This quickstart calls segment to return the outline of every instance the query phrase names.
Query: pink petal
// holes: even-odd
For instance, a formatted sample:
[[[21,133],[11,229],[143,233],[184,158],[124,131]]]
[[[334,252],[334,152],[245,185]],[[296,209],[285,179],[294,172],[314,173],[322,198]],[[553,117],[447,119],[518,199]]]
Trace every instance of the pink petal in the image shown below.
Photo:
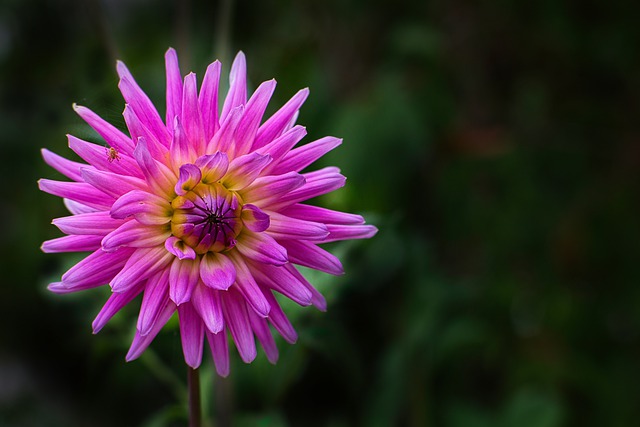
[[[69,160],[46,149],[42,149],[41,153],[46,163],[53,168],[65,176],[75,181],[82,181],[80,168],[88,166],[87,165]]]
[[[274,296],[271,292],[265,292],[265,296],[271,307],[271,310],[268,318],[276,330],[285,340],[291,344],[293,344],[297,341],[298,335],[288,319]]]
[[[224,319],[222,311],[222,303],[220,297],[220,292],[209,288],[201,283],[199,283],[195,288],[192,295],[191,302],[204,323],[208,331],[215,334],[224,330]]]
[[[176,194],[180,195],[184,195],[188,192],[194,189],[196,185],[200,183],[202,177],[202,173],[199,167],[193,164],[183,164],[180,168],[179,174],[179,178],[174,188]]]
[[[129,137],[86,107],[74,104],[73,108],[77,114],[95,130],[110,146],[114,147],[119,151],[131,155],[135,147],[134,143]]]
[[[268,234],[276,239],[291,239],[314,240],[320,240],[325,238],[329,235],[329,231],[326,225],[320,223],[289,217],[276,212],[268,212],[271,222],[270,226],[268,230]]]
[[[144,291],[137,323],[137,329],[141,336],[145,336],[150,333],[163,309],[168,305],[169,301],[168,270],[163,270],[148,279],[144,287]]]
[[[255,233],[248,230],[244,230],[239,237],[238,235],[236,248],[243,256],[262,263],[277,265],[282,265],[288,261],[287,252],[278,242],[266,233]]]
[[[134,141],[138,141],[140,138],[144,138],[147,143],[147,146],[152,157],[157,160],[162,161],[166,148],[158,140],[156,136],[146,125],[140,118],[134,108],[126,103],[123,113],[123,116],[128,129],[131,136]]]
[[[218,115],[218,94],[219,82],[221,71],[221,63],[217,60],[209,65],[205,74],[200,91],[199,98],[200,108],[203,119],[203,125],[206,141],[210,140],[219,128]]]
[[[326,226],[330,234],[325,238],[321,239],[318,243],[326,243],[344,240],[359,239],[365,239],[373,237],[377,233],[378,229],[372,225],[333,225],[331,224]]]
[[[232,191],[239,191],[251,184],[260,174],[266,165],[271,161],[271,157],[268,155],[261,155],[257,153],[251,153],[236,158],[230,162],[228,170],[221,182],[226,188]]]
[[[127,68],[121,61],[117,61],[117,70],[120,77],[120,81],[118,85],[125,101],[136,111],[141,121],[143,121],[149,130],[160,143],[168,147],[170,139],[170,135],[167,130],[152,102],[137,84]]]
[[[225,121],[229,113],[235,108],[246,103],[246,60],[243,52],[241,50],[236,56],[232,65],[229,78],[229,90],[224,102],[221,114],[221,121]]]
[[[97,212],[100,210],[71,200],[64,197],[63,203],[69,212],[75,215],[86,213]]]
[[[75,137],[71,135],[67,135],[69,147],[84,160],[88,163],[100,170],[105,170],[124,175],[143,177],[143,175],[134,159],[129,155],[119,154],[117,159],[113,160],[109,153],[109,149],[104,146],[88,142]]]
[[[190,304],[184,304],[178,306],[180,332],[184,357],[187,365],[195,369],[200,366],[202,359],[204,332],[204,327],[203,323],[198,315]]]
[[[338,258],[323,249],[320,248],[313,243],[305,241],[289,240],[283,240],[279,242],[286,248],[290,261],[294,263],[331,274],[336,275],[340,275],[344,274],[343,268]]]
[[[112,293],[107,301],[92,323],[93,333],[97,334],[115,314],[130,303],[144,288],[144,284],[141,283],[131,288],[125,292],[119,293]]]
[[[255,179],[252,184],[242,190],[241,194],[245,202],[258,205],[268,205],[277,202],[285,195],[305,184],[305,180],[304,176],[296,172],[291,172],[283,175],[265,176]]]
[[[268,144],[256,150],[256,152],[263,154],[268,154],[275,160],[265,168],[264,173],[269,175],[274,170],[282,159],[306,134],[306,128],[300,126],[296,126]]]
[[[231,250],[228,254],[236,269],[236,286],[231,287],[228,292],[229,292],[233,289],[237,290],[244,298],[254,311],[264,318],[269,314],[270,307],[261,289],[260,289],[252,275],[251,271],[240,255]]]
[[[346,178],[339,173],[339,169],[334,167],[328,167],[317,171],[303,174],[306,180],[305,184],[299,188],[292,191],[271,204],[272,209],[276,210],[283,207],[328,193],[344,186]]]
[[[268,215],[256,206],[251,204],[245,204],[242,208],[241,218],[245,227],[254,232],[262,232],[269,228],[270,223],[270,219]]]
[[[172,254],[168,253],[162,245],[150,248],[139,248],[135,249],[120,272],[111,280],[110,285],[114,292],[122,292],[126,290],[130,287],[147,278],[159,271],[167,267],[172,259],[174,258]],[[128,248],[122,248],[112,253],[116,254]]]
[[[117,198],[128,192],[133,190],[146,189],[147,186],[145,182],[139,178],[102,171],[91,168],[82,168],[82,176],[84,181],[90,184],[94,187],[108,195]]]
[[[251,150],[257,131],[269,101],[275,89],[276,84],[276,80],[269,80],[260,85],[246,104],[244,114],[236,132],[236,145],[235,151],[236,155],[245,154]]]
[[[312,298],[312,294],[301,281],[287,269],[263,264],[258,266],[253,265],[252,272],[257,282],[262,286],[276,291],[302,306],[307,306],[311,304]]]
[[[328,224],[357,225],[364,224],[365,220],[361,215],[359,215],[331,210],[316,206],[300,204],[295,204],[284,208],[281,212],[285,215],[306,220]]]
[[[227,326],[230,331],[242,360],[247,364],[254,360],[257,354],[253,332],[249,321],[246,304],[240,295],[232,290],[221,294],[223,303],[223,310]]]
[[[253,147],[254,150],[258,148],[262,147],[281,135],[297,113],[299,109],[306,99],[309,93],[308,87],[301,90],[297,93],[259,128]]]
[[[311,301],[312,304],[321,311],[327,311],[327,304],[326,300],[322,294],[314,287],[292,264],[288,264],[283,267],[287,270],[310,292],[312,296]]]
[[[266,319],[260,317],[249,309],[247,312],[249,316],[250,323],[255,335],[262,346],[269,362],[273,364],[277,362],[279,355],[278,349],[270,330]]]
[[[137,331],[136,332],[131,346],[126,356],[126,361],[131,361],[139,357],[149,345],[168,321],[176,310],[176,306],[170,301],[168,301],[166,306],[162,308],[161,312],[160,312],[152,329],[147,335],[143,336]]]
[[[106,252],[101,249],[97,250],[86,257],[71,268],[62,276],[62,283],[68,290],[81,290],[103,285],[109,282],[123,267],[133,252],[133,250],[124,247],[122,250],[111,253]]]
[[[200,262],[198,258],[192,260],[190,259],[185,259],[181,260],[174,257],[170,270],[169,282],[170,288],[170,298],[178,306],[189,301],[190,300],[195,287],[197,286],[199,279]]]
[[[162,194],[168,197],[172,197],[175,178],[165,165],[156,161],[151,155],[147,147],[146,141],[141,138],[138,142],[134,154],[139,166],[142,170],[149,186],[153,189],[155,194]]]
[[[215,154],[202,156],[196,160],[195,164],[202,172],[202,182],[206,184],[215,183],[226,174],[229,164],[227,154],[220,152],[216,152]]]
[[[45,241],[41,246],[41,250],[46,253],[71,252],[94,251],[100,247],[100,242],[103,236],[97,235],[71,235]]]
[[[174,129],[170,147],[170,155],[171,161],[175,169],[186,163],[190,163],[196,155],[195,149],[190,142],[186,132],[179,117],[175,117],[173,127]]]
[[[200,265],[200,276],[204,284],[213,289],[222,290],[226,290],[236,281],[236,271],[234,266],[230,259],[222,253],[209,252],[203,255]]]
[[[180,260],[189,259],[187,260],[192,260],[196,258],[196,254],[194,249],[186,244],[180,239],[174,236],[171,236],[164,242],[166,250],[173,254]]]
[[[135,220],[129,220],[105,236],[101,242],[103,250],[108,251],[114,251],[124,246],[140,248],[143,247],[153,247],[164,244],[171,234],[169,226],[146,225],[142,224]]]
[[[331,137],[325,137],[318,140],[308,143],[289,152],[271,172],[275,174],[280,174],[292,171],[298,172],[311,164],[342,143],[342,139]]]
[[[58,218],[52,220],[53,224],[66,234],[93,235],[104,236],[123,224],[124,220],[114,219],[106,212],[100,211]]]
[[[166,124],[169,132],[173,131],[174,118],[182,112],[182,80],[176,51],[172,48],[167,50],[165,57],[166,79]]]
[[[206,152],[214,152],[218,151],[226,153],[231,158],[235,158],[233,145],[234,147],[235,141],[234,137],[238,124],[239,124],[244,112],[244,105],[240,105],[232,110],[225,118],[222,122],[220,128],[209,141],[206,148]]]
[[[205,136],[203,130],[203,120],[198,100],[198,92],[196,74],[190,73],[184,78],[184,86],[182,108],[181,116],[184,129],[191,146],[193,147],[196,153],[203,154],[205,147]]]
[[[168,201],[156,195],[144,191],[134,190],[123,195],[116,200],[111,208],[110,215],[114,218],[122,219],[133,216],[141,223],[149,225],[159,225],[169,223],[172,213],[171,207]]]
[[[230,371],[229,356],[227,339],[227,335],[225,331],[222,331],[218,333],[211,333],[206,330],[206,335],[208,340],[210,349],[212,354],[217,374],[223,377],[227,377]]]
[[[38,183],[40,190],[56,196],[69,199],[99,210],[108,210],[115,200],[112,196],[109,196],[87,183],[81,182],[65,182],[46,179],[40,179]]]

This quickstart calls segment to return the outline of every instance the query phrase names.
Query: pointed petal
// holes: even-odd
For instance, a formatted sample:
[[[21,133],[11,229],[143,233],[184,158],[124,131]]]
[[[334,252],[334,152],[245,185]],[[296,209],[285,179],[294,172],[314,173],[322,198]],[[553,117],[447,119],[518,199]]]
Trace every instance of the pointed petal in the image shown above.
[[[194,309],[191,304],[178,305],[179,322],[181,339],[184,357],[187,365],[194,369],[198,368],[201,365],[204,340],[204,326],[202,321]]]
[[[112,125],[100,117],[95,113],[86,107],[74,104],[73,107],[76,113],[96,131],[110,146],[114,147],[119,151],[131,155],[135,147],[134,143],[129,137]]]
[[[184,195],[195,188],[195,186],[199,184],[202,178],[202,173],[199,167],[193,164],[183,164],[180,168],[179,174],[179,178],[174,188],[176,194],[180,195]]]
[[[134,190],[123,195],[117,199],[111,208],[110,214],[113,218],[122,219],[133,216],[141,223],[149,225],[159,225],[169,223],[172,213],[171,207],[167,200],[153,194],[144,191]]]
[[[103,236],[97,235],[71,235],[45,241],[41,246],[41,250],[46,253],[71,252],[94,251],[100,247],[100,242]]]
[[[99,210],[108,210],[115,200],[112,196],[109,196],[87,183],[81,182],[65,182],[46,179],[39,179],[38,184],[40,190],[56,196],[69,199]]]
[[[262,288],[266,287],[276,291],[302,306],[307,306],[311,304],[312,300],[312,294],[301,281],[288,270],[282,267],[277,267],[263,264],[258,266],[254,264],[252,268],[252,272],[257,282]]]
[[[242,360],[247,364],[254,360],[257,354],[253,332],[249,321],[246,304],[241,296],[236,292],[231,290],[221,294],[223,303],[223,310],[227,326],[230,331]]]
[[[196,253],[194,249],[186,244],[180,239],[174,236],[171,236],[164,242],[166,250],[176,256],[180,260],[192,260],[196,258]]]
[[[110,285],[114,292],[122,292],[168,266],[170,262],[174,257],[162,245],[150,248],[139,248],[135,249],[120,272],[111,280]],[[128,248],[122,248],[112,253],[116,254]]]
[[[345,273],[339,259],[325,250],[320,248],[313,243],[305,241],[289,240],[283,240],[279,242],[286,248],[289,259],[293,263],[335,275],[341,275]]]
[[[196,160],[195,164],[202,172],[202,177],[201,179],[203,183],[208,184],[216,182],[225,175],[228,169],[229,163],[227,155],[221,152],[216,152],[215,154],[202,156]]]
[[[260,317],[249,309],[247,312],[249,316],[250,323],[255,335],[262,346],[269,362],[273,364],[277,362],[279,355],[278,349],[270,330],[266,319]]]
[[[297,143],[303,139],[306,134],[306,128],[300,126],[296,126],[268,144],[256,150],[256,152],[263,154],[269,154],[274,160],[265,169],[263,173],[271,175],[271,174],[276,175],[272,171],[276,169],[278,164],[283,158]]]
[[[228,377],[230,370],[228,345],[226,332],[224,330],[218,333],[211,333],[206,330],[206,334],[209,344],[210,350],[212,354],[217,374],[223,377]]]
[[[283,209],[280,212],[288,216],[328,224],[355,225],[359,225],[364,224],[365,220],[361,215],[336,211],[316,206],[301,204],[294,204]]]
[[[329,232],[328,236],[318,241],[317,243],[325,243],[345,240],[358,239],[365,239],[373,237],[377,233],[378,229],[372,225],[333,225],[329,224],[327,228]]]
[[[158,316],[152,329],[147,335],[142,336],[137,330],[130,348],[126,356],[126,361],[131,361],[139,357],[150,344],[171,317],[176,310],[176,306],[170,301],[168,301],[166,306],[162,308]]]
[[[281,336],[288,342],[293,345],[296,342],[298,337],[296,332],[274,296],[270,291],[266,291],[265,296],[271,307],[268,319]]]
[[[276,212],[267,211],[271,221],[268,231],[269,235],[276,239],[291,239],[314,240],[320,240],[325,238],[329,235],[329,231],[326,225],[320,223],[289,217]]]
[[[132,106],[126,104],[123,112],[123,116],[128,129],[131,136],[134,141],[138,141],[141,137],[147,142],[147,146],[152,157],[157,160],[162,161],[167,148],[159,142],[156,136],[142,120],[138,114]]]
[[[217,60],[209,65],[205,74],[200,91],[199,98],[200,108],[203,119],[203,126],[206,140],[209,141],[219,128],[218,115],[218,100],[219,82],[221,71],[221,63]]]
[[[312,294],[311,302],[315,307],[321,311],[327,311],[327,304],[326,300],[322,294],[316,289],[311,284],[292,264],[288,264],[283,267],[290,272],[294,277],[298,279],[301,284],[306,287],[306,289]]]
[[[193,292],[199,281],[200,262],[198,258],[192,260],[190,259],[185,259],[181,260],[174,257],[170,270],[169,282],[170,286],[170,297],[173,302],[179,306],[184,303],[190,301]]]
[[[113,316],[132,301],[144,288],[144,284],[141,283],[131,288],[125,292],[119,293],[112,293],[92,323],[93,333],[96,334],[100,331]]]
[[[175,178],[165,165],[156,161],[151,155],[147,147],[146,141],[141,138],[138,142],[134,154],[140,168],[143,172],[148,184],[152,188],[154,193],[163,195],[169,198],[173,198]]]
[[[177,115],[174,120],[174,129],[170,147],[170,153],[171,161],[175,169],[184,164],[192,162],[192,159],[197,155],[190,141],[179,117]]]
[[[69,269],[62,277],[62,283],[68,290],[81,290],[103,285],[109,282],[123,267],[133,252],[133,250],[124,247],[122,250],[111,253],[99,249],[89,255]]]
[[[306,180],[305,184],[282,197],[277,201],[270,204],[270,208],[274,210],[278,210],[283,207],[328,193],[344,186],[346,178],[339,173],[339,169],[334,167],[328,167],[317,171],[303,174]]]
[[[104,170],[109,171],[123,175],[143,177],[142,172],[133,158],[129,155],[119,154],[117,159],[113,160],[109,154],[109,150],[105,147],[100,145],[91,143],[75,137],[71,135],[67,135],[69,148],[72,150],[86,162],[100,170]]]
[[[269,101],[275,89],[276,84],[276,80],[269,80],[260,85],[246,104],[244,114],[238,127],[236,134],[236,155],[245,154],[251,150],[257,131]]]
[[[240,255],[231,250],[228,254],[236,269],[236,286],[231,287],[229,292],[233,289],[237,290],[247,302],[254,311],[262,317],[266,317],[269,313],[270,307],[262,291],[257,284],[249,268]]]
[[[82,178],[80,169],[87,166],[87,165],[69,160],[46,149],[42,149],[41,152],[45,162],[50,166],[65,176],[75,181],[82,181]]]
[[[146,189],[147,185],[142,179],[130,176],[117,174],[116,173],[101,171],[91,168],[82,168],[82,176],[84,181],[90,184],[97,189],[112,197],[117,198],[130,191],[135,190]]]
[[[226,290],[235,282],[236,276],[236,271],[234,266],[230,259],[222,253],[208,252],[202,258],[200,265],[200,277],[205,285],[213,289],[222,290]]]
[[[228,170],[221,182],[227,189],[234,191],[239,191],[246,187],[256,179],[267,164],[271,161],[271,157],[268,155],[261,155],[257,153],[251,153],[236,158],[230,162]]]
[[[63,217],[52,219],[53,224],[66,234],[79,235],[93,235],[104,236],[123,224],[124,220],[114,219],[107,212],[101,211]]]
[[[104,237],[101,242],[103,250],[110,252],[117,250],[123,246],[139,248],[146,247],[154,247],[163,244],[171,235],[171,231],[168,225],[148,225],[142,224],[135,220],[129,220],[116,229],[111,232]]]
[[[144,286],[144,291],[137,323],[137,329],[141,336],[145,336],[149,334],[153,328],[160,314],[169,302],[168,270],[163,270],[149,278]]]
[[[169,48],[165,55],[166,81],[166,123],[169,133],[173,132],[173,124],[175,116],[181,113],[182,109],[182,90],[183,92],[181,73],[180,74],[179,64],[176,52],[173,48]]]
[[[292,171],[298,172],[311,164],[342,143],[342,139],[331,137],[325,137],[296,148],[288,153],[271,172],[275,174],[280,174]]]
[[[264,146],[283,134],[288,125],[292,122],[299,109],[306,99],[309,93],[308,87],[301,90],[297,93],[259,128],[253,147],[254,150]]]
[[[190,73],[184,78],[184,86],[182,108],[181,116],[184,129],[191,146],[199,155],[204,154],[205,144],[205,138],[203,130],[203,121],[198,100],[198,92],[196,74]]]
[[[262,232],[269,228],[270,224],[270,219],[268,215],[256,206],[252,204],[245,204],[242,208],[241,218],[245,227],[254,232]]]
[[[232,65],[229,78],[229,90],[224,102],[221,114],[221,121],[224,121],[229,113],[235,108],[246,103],[246,60],[243,52],[241,50],[236,56]]]
[[[204,323],[208,331],[215,334],[224,330],[224,319],[222,311],[222,303],[220,297],[220,292],[203,285],[203,283],[199,283],[195,288],[192,295],[191,302]]]
[[[305,184],[306,181],[303,175],[296,172],[290,172],[283,175],[262,176],[256,179],[251,184],[241,191],[241,195],[246,203],[256,204],[260,206],[272,204],[280,200],[285,195]]]
[[[288,261],[287,252],[274,238],[265,233],[255,233],[248,230],[244,230],[237,239],[237,243],[236,248],[243,256],[262,263],[277,265],[282,265]]]
[[[69,212],[75,215],[86,213],[97,212],[100,210],[66,198],[64,198],[63,203]]]

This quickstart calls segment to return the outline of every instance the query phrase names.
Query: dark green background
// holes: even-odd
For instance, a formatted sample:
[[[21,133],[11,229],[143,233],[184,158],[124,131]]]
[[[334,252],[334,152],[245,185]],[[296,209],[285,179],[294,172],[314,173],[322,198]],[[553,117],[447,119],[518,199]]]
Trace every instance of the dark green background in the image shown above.
[[[98,141],[71,109],[72,101],[88,106],[120,127],[123,102],[117,90],[115,58],[123,59],[164,114],[164,50],[177,47],[184,73],[193,70],[201,77],[207,64],[219,56],[227,67],[238,49],[246,52],[251,87],[274,76],[279,82],[269,112],[273,111],[303,86],[312,90],[298,120],[308,128],[307,142],[328,134],[344,137],[344,144],[320,162],[340,166],[349,179],[346,187],[318,202],[328,207],[362,213],[381,230],[374,239],[333,245],[330,249],[344,260],[347,275],[337,278],[317,273],[312,279],[329,299],[329,312],[286,306],[301,338],[294,347],[278,340],[282,360],[273,368],[261,353],[252,365],[243,365],[234,350],[231,376],[225,381],[214,376],[207,352],[202,377],[207,418],[243,426],[428,426],[479,427],[636,426],[640,415],[640,254],[639,185],[640,173],[640,7],[636,2],[407,0],[236,1],[227,20],[223,1],[5,0],[0,4],[0,154],[1,161],[0,426],[186,426],[183,402],[185,369],[175,325],[166,329],[139,361],[124,363],[137,309],[132,306],[94,337],[89,325],[109,292],[104,289],[60,297],[44,289],[78,258],[39,253],[40,241],[61,235],[48,223],[65,212],[60,199],[37,191],[37,178],[59,178],[40,158],[41,146],[70,157],[65,133]]]

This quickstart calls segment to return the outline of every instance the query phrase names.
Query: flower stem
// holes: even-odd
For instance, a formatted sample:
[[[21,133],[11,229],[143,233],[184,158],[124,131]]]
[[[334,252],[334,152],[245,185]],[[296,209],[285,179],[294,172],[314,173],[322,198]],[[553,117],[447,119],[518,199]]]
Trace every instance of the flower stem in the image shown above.
[[[201,414],[200,389],[199,370],[188,367],[188,381],[189,397],[188,401],[189,413],[189,427],[201,427]]]

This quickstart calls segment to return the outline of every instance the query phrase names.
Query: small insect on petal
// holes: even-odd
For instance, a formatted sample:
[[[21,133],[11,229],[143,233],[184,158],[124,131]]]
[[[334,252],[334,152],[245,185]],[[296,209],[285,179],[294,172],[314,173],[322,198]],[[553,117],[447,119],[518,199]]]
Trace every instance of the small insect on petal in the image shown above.
[[[105,147],[105,149],[109,163],[111,163],[115,160],[120,161],[120,157],[119,153],[117,149],[113,147]]]

